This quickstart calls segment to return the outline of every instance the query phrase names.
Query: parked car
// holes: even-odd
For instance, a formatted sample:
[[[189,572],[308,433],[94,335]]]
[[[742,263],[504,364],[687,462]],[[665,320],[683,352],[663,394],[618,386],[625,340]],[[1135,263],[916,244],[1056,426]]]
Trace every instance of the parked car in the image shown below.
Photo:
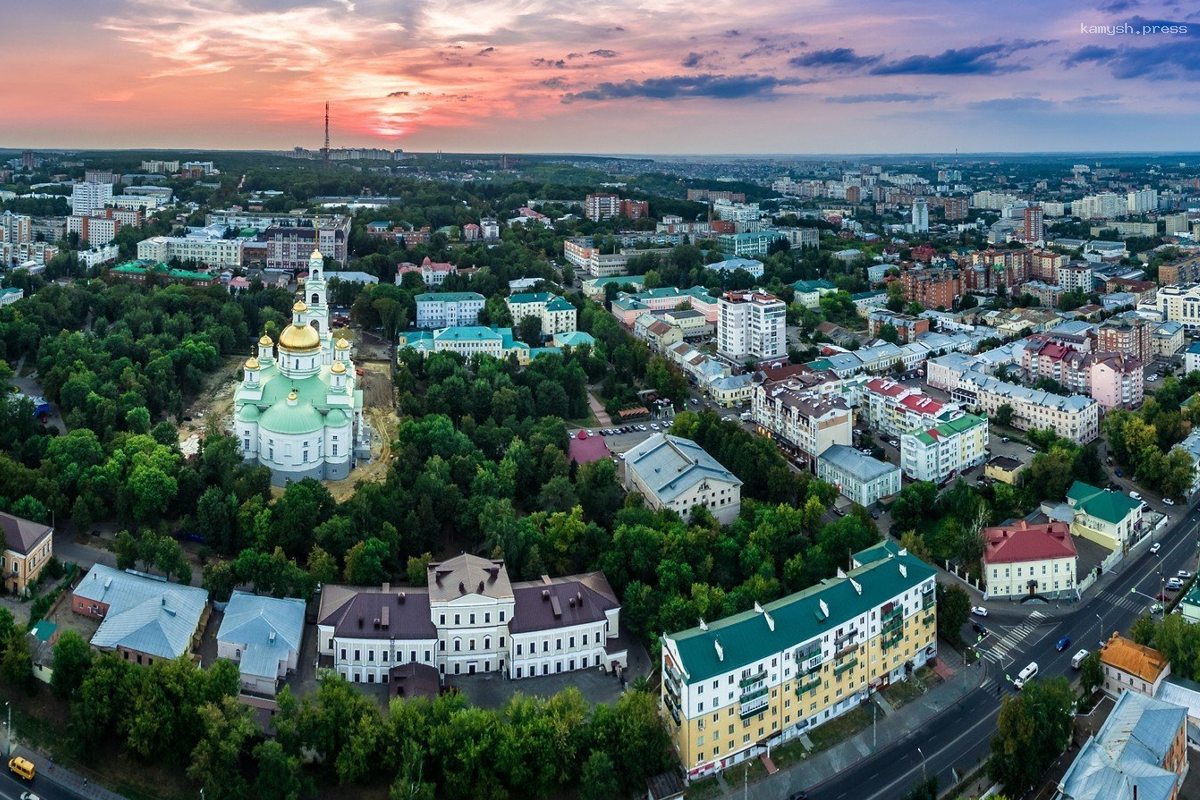
[[[880,513],[876,510],[874,510],[870,512],[870,514],[871,518],[877,520],[880,518]]]
[[[650,426],[652,430],[657,431],[659,431],[659,425],[656,423],[652,423]]]
[[[976,606],[971,609],[971,614],[982,617],[987,617],[989,613],[987,609],[981,606]]]
[[[1060,638],[1056,644],[1056,651],[1061,652],[1069,646],[1071,641],[1069,636],[1064,636]]]
[[[1152,554],[1156,555],[1160,552],[1161,548],[1161,542],[1156,542],[1151,545],[1149,552]]]
[[[591,437],[595,435],[593,431],[591,430],[586,430],[586,436]]]
[[[698,401],[697,398],[691,398],[690,401],[691,405],[696,406],[694,405],[698,405]]]
[[[1134,491],[1130,491],[1129,496],[1132,499],[1136,501],[1141,501],[1142,497],[1139,492]]]
[[[1004,443],[1008,443],[1010,442],[1010,438],[1006,436],[1005,436],[1000,440]]]
[[[1162,613],[1164,606],[1160,603],[1156,602],[1150,606],[1150,614]]]
[[[890,446],[898,448],[900,445],[899,441],[895,439],[890,439],[889,438],[888,443]]]
[[[1031,454],[1036,454],[1037,450],[1032,446],[1027,446],[1026,451]]]
[[[1177,591],[1182,588],[1183,582],[1178,578],[1172,578],[1167,580],[1165,585],[1167,590],[1173,591]]]
[[[1123,478],[1123,473],[1121,469],[1120,470],[1119,468],[1114,470],[1114,475],[1119,478]]]
[[[1178,570],[1177,575],[1180,579],[1185,580],[1190,579],[1192,575],[1188,570]]]
[[[1175,501],[1171,498],[1165,497],[1162,502],[1166,505],[1171,506],[1175,505]]]

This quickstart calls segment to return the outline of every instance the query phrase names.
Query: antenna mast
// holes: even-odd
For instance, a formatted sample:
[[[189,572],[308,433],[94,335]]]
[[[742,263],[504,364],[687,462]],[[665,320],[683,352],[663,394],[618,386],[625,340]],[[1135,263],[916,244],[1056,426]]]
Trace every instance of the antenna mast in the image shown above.
[[[325,131],[324,144],[322,151],[323,160],[328,161],[330,152],[329,119],[329,103],[326,101],[325,106],[324,133]]]

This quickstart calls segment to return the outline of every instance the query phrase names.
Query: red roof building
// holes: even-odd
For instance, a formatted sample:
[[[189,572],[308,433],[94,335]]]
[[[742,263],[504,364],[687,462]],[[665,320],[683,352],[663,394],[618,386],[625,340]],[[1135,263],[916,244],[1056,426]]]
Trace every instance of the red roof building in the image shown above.
[[[597,435],[589,436],[586,431],[580,430],[576,435],[571,437],[569,444],[569,459],[579,464],[583,464],[607,458],[611,458],[611,454],[603,437]]]
[[[985,546],[983,558],[984,576],[986,584],[986,598],[1031,596],[1054,597],[1077,597],[1077,551],[1070,533],[1070,524],[1063,522],[1052,522],[1041,524],[1030,524],[1022,519],[1011,525],[987,528],[983,531]]]

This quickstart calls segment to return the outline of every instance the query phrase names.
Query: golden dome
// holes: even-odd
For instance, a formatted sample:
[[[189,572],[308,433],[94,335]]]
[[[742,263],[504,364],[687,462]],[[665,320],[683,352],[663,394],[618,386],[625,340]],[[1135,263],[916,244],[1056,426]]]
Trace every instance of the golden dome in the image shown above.
[[[297,301],[294,305],[292,311],[298,313],[303,313],[307,311],[307,305],[302,301]]]
[[[284,329],[280,337],[279,343],[281,347],[290,351],[313,351],[321,348],[320,336],[316,329],[308,325],[297,325],[293,324]]]
[[[259,346],[264,347],[272,347],[274,343],[268,335],[264,334],[259,341]]]
[[[347,371],[344,363],[339,361],[334,363],[331,368],[331,372],[334,374],[343,374]]]
[[[260,363],[257,358],[252,356],[247,361],[245,364],[245,369],[251,370],[255,370],[260,369]]]
[[[287,398],[288,401],[294,403],[298,400],[298,395],[294,388],[289,394]]]
[[[339,338],[336,342],[335,347],[339,350],[344,350],[349,349],[350,346],[347,340],[343,338]]]

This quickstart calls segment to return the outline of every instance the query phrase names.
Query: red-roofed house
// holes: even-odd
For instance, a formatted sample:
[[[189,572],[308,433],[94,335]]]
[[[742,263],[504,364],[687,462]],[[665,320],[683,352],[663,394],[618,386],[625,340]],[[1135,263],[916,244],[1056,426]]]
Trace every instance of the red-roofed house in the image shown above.
[[[1008,598],[1036,594],[1042,596],[1077,597],[1077,551],[1070,533],[1070,525],[1064,522],[1032,524],[1019,520],[1012,525],[987,528],[983,531],[985,546],[983,561],[984,578],[986,582],[985,598]]]
[[[569,459],[579,464],[583,464],[607,458],[611,458],[611,454],[603,437],[597,435],[589,436],[586,431],[581,430],[571,437],[569,444]]]

